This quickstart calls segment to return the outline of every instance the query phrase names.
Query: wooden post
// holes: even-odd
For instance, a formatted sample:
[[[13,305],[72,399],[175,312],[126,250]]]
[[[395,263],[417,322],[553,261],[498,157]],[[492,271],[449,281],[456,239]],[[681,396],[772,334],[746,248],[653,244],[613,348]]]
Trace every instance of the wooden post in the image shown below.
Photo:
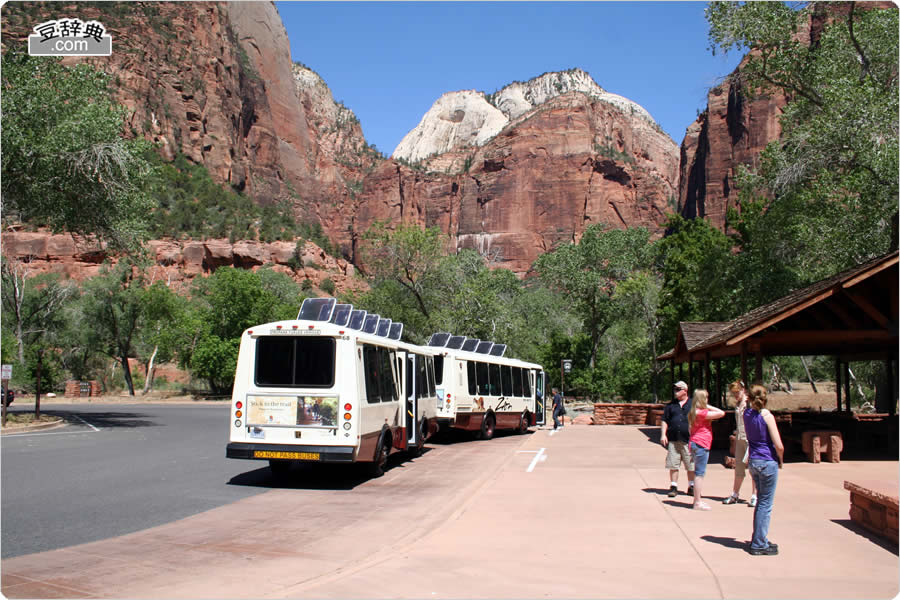
[[[716,396],[719,402],[719,406],[724,409],[726,405],[724,397],[722,396],[721,375],[721,359],[716,359],[716,377],[715,382]]]
[[[694,360],[692,354],[688,354],[688,372],[687,377],[688,391],[689,395],[692,395],[693,387],[693,364]]]
[[[741,380],[744,384],[746,389],[749,390],[750,386],[750,382],[748,380],[747,357],[746,348],[746,344],[742,343],[741,348]]]
[[[835,385],[836,391],[837,409],[838,413],[842,411],[842,395],[841,372],[841,363],[839,357],[835,357]]]
[[[851,401],[851,391],[849,371],[849,362],[845,362],[843,365],[843,378],[846,412],[852,412]]]
[[[711,360],[709,351],[705,353],[704,368],[704,375],[705,383],[704,387],[708,392],[711,397],[713,394],[712,385],[711,368],[710,364]]]

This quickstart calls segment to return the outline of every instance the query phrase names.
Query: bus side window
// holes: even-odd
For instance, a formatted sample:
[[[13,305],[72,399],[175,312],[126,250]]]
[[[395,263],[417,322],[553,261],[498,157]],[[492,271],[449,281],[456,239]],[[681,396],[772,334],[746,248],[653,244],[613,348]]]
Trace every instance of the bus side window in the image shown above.
[[[381,393],[379,381],[380,358],[376,347],[368,345],[363,345],[363,361],[365,377],[366,394],[368,403],[377,403],[381,401]]]
[[[477,387],[477,393],[480,395],[488,395],[490,387],[488,364],[481,362],[477,362],[476,365]]]
[[[531,379],[533,371],[532,371],[523,368],[522,372],[523,376],[524,396],[529,398],[532,397],[531,386]]]
[[[509,365],[504,365],[501,367],[502,389],[502,396],[513,396],[512,370]]]
[[[444,356],[434,356],[434,365],[435,385],[438,386],[442,385],[443,378]]]
[[[518,367],[513,367],[512,372],[513,395],[520,398],[523,394],[522,383],[522,368]]]
[[[490,395],[501,395],[501,384],[500,365],[496,364],[489,364],[490,384]]]
[[[435,382],[434,367],[434,362],[433,357],[426,357],[426,373],[428,381],[428,394],[431,398],[436,396]]]
[[[469,395],[477,395],[476,377],[476,369],[474,361],[467,361],[467,369],[468,387],[468,391]]]
[[[398,395],[392,364],[394,360],[395,353],[388,350],[387,348],[379,347],[378,352],[381,357],[381,363],[383,366],[381,370],[380,386],[381,392],[381,402],[387,402],[397,401]]]
[[[427,382],[425,357],[420,355],[414,355],[416,368],[416,398],[422,398],[427,396]]]

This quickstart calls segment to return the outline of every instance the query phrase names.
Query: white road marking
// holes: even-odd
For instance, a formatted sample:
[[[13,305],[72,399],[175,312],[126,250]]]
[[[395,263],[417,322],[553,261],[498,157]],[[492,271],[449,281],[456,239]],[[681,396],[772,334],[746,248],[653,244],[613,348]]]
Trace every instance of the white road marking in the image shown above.
[[[93,431],[98,432],[101,430],[77,415],[71,415],[92,429]]]
[[[541,448],[536,454],[529,466],[526,470],[526,472],[532,472],[539,461],[540,462],[546,460],[546,456],[544,453],[546,448]]]

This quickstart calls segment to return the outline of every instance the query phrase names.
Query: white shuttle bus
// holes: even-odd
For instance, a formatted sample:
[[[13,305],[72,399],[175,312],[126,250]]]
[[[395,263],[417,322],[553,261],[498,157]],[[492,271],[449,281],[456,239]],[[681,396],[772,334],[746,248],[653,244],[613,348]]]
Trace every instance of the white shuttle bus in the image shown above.
[[[435,349],[400,342],[403,325],[337,302],[334,298],[305,299],[296,320],[267,323],[246,330],[242,335],[234,384],[226,457],[230,458],[267,460],[274,474],[284,474],[294,461],[321,463],[368,463],[373,475],[382,475],[388,455],[398,451],[420,452],[427,437],[437,431],[437,401],[434,371]]]
[[[441,426],[478,433],[480,439],[491,439],[496,429],[514,429],[524,434],[531,425],[545,424],[545,374],[541,365],[504,357],[506,345],[443,333],[434,333],[428,345],[441,353],[435,360],[438,402],[437,420]]]

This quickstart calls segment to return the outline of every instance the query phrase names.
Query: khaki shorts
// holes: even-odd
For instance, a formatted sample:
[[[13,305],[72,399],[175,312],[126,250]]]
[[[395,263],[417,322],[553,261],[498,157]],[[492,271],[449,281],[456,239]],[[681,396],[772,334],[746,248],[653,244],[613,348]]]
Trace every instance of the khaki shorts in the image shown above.
[[[735,477],[744,477],[747,469],[747,463],[744,461],[747,455],[748,447],[748,442],[744,440],[735,439]]]
[[[690,450],[689,442],[680,442],[670,441],[667,448],[668,450],[666,461],[666,467],[670,470],[678,470],[682,461],[687,471],[694,472],[694,465]]]

